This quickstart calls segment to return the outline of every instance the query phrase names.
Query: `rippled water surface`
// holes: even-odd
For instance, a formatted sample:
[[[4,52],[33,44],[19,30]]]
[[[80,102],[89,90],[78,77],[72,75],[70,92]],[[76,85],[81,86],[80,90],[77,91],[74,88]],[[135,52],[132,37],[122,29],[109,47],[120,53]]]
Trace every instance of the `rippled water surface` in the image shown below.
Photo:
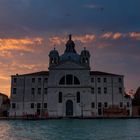
[[[0,140],[140,140],[140,119],[111,119],[112,120],[107,119],[103,120],[104,119],[98,120],[77,120],[68,119],[64,120],[52,120],[32,121],[11,120],[9,121],[0,121]]]

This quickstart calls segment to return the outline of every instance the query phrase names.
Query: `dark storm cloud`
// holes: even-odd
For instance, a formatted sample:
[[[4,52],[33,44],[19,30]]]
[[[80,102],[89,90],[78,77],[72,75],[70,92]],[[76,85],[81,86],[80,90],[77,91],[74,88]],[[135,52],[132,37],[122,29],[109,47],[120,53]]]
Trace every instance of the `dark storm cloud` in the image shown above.
[[[77,33],[93,32],[97,32],[97,33],[102,31],[102,29],[106,31],[129,31],[139,31],[140,17],[140,0],[134,0],[109,0],[103,1],[105,0],[96,1],[98,0],[70,0],[72,1],[66,0],[0,0],[0,30],[4,32],[5,31],[12,33],[15,29],[17,32],[24,31],[28,33],[28,30],[34,32],[38,31],[45,32],[43,31],[50,32],[54,31],[57,32],[62,32],[71,31]]]

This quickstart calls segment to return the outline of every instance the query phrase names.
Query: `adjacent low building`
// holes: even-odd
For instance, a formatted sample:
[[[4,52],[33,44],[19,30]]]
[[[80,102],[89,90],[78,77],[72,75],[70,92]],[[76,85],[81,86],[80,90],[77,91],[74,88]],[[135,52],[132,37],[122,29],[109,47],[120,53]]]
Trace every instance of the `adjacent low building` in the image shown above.
[[[38,117],[47,118],[70,117],[86,117],[90,118],[99,117],[122,117],[131,116],[132,112],[132,108],[131,99],[125,97],[124,90],[124,75],[113,74],[99,71],[91,71],[90,66],[90,52],[84,48],[79,55],[75,49],[75,44],[72,40],[70,35],[68,40],[66,44],[66,48],[63,54],[59,55],[58,51],[55,49],[49,52],[49,71],[44,71],[26,74],[20,75],[13,75],[11,81],[11,101],[10,116],[16,116],[21,117],[31,115]]]
[[[140,87],[139,87],[136,92],[132,101],[132,116],[135,117],[140,117]]]
[[[0,117],[7,117],[9,113],[10,103],[8,96],[2,93],[0,93]]]

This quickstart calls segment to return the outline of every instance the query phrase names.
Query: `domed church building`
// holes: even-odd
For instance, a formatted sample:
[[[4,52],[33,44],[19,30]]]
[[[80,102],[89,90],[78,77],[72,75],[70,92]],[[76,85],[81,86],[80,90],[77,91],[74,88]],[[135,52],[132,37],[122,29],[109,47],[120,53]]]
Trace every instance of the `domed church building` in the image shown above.
[[[90,66],[90,52],[84,48],[79,55],[77,52],[75,44],[70,34],[68,39],[64,53],[61,56],[56,49],[50,51],[49,56],[49,66],[48,71],[43,71],[39,72],[20,75],[13,75],[11,82],[11,100],[10,117],[18,117],[35,116],[39,118],[54,118],[71,117],[84,118],[107,117],[122,117],[131,116],[132,112],[131,99],[125,97],[124,90],[124,76],[122,75],[113,74],[99,71],[91,71]]]

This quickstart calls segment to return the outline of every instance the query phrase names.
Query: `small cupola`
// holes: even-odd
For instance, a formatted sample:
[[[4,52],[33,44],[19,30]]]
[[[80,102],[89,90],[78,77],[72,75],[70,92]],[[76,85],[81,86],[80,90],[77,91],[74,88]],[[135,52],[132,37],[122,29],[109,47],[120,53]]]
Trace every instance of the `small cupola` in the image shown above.
[[[59,62],[59,55],[58,51],[54,48],[54,50],[51,50],[49,54],[50,61],[50,65],[54,64],[58,64]]]
[[[81,51],[80,60],[81,63],[84,64],[88,64],[89,66],[89,60],[90,62],[89,58],[90,60],[90,54],[88,50],[87,51],[85,47],[84,50]]]

